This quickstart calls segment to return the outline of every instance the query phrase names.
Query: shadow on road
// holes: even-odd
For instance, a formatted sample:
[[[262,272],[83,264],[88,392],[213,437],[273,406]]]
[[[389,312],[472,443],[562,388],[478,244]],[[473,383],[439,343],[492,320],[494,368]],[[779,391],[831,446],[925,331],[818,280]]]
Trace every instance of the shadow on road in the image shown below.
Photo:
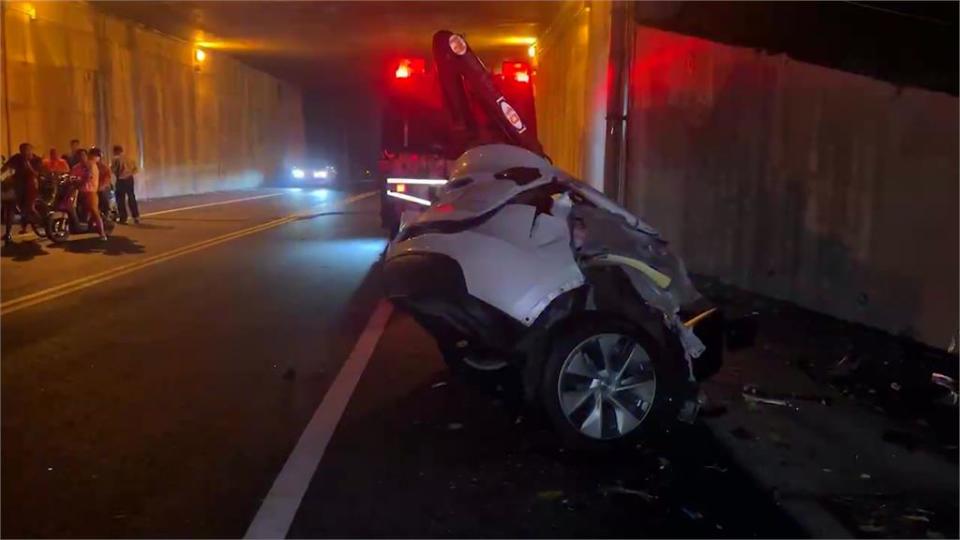
[[[23,262],[31,260],[38,256],[50,255],[37,240],[30,241],[13,242],[4,245],[0,251],[0,256],[11,259],[12,261]]]
[[[56,246],[61,247],[67,252],[74,253],[101,253],[107,255],[113,255],[138,254],[146,252],[145,247],[134,240],[124,236],[111,236],[107,241],[103,241],[94,235],[86,238],[72,240]]]

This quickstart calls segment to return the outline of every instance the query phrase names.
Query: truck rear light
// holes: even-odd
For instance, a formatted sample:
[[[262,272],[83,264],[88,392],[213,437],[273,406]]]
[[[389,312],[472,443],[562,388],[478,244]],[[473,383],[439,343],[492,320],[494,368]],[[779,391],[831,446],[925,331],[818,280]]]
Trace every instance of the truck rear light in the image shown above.
[[[406,184],[396,184],[395,187],[396,192],[401,193],[405,193],[406,191]]]
[[[505,61],[502,65],[502,74],[505,79],[529,84],[531,71],[529,62],[515,61]]]
[[[403,79],[410,78],[411,76],[425,73],[425,59],[420,58],[399,59],[394,75],[398,79]]]

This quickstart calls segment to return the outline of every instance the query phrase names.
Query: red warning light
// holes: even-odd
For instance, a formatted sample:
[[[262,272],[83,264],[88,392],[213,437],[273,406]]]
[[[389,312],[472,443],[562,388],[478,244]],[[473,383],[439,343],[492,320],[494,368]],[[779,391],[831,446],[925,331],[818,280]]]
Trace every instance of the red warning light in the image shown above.
[[[531,79],[530,75],[531,73],[529,64],[525,62],[515,61],[505,61],[502,66],[502,73],[505,79],[523,83],[529,83]]]
[[[398,63],[394,74],[397,79],[403,79],[410,78],[411,76],[425,73],[425,60],[421,58],[413,58],[411,59],[401,59]]]

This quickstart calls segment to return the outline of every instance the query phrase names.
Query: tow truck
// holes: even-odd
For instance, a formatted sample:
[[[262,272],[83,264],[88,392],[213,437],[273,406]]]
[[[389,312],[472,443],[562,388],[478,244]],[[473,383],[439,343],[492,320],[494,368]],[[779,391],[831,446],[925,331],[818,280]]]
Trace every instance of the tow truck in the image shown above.
[[[535,148],[542,154],[537,137],[534,98],[535,72],[528,61],[506,60],[501,64],[499,73],[491,74],[458,34],[438,34],[434,40],[434,65],[428,65],[424,58],[400,58],[390,64],[385,105],[382,115],[381,156],[378,164],[381,187],[381,224],[393,236],[397,233],[406,211],[410,215],[421,212],[432,204],[439,189],[446,184],[454,160],[468,148],[487,142],[502,141],[503,123],[521,123],[523,127],[515,142],[522,146]],[[492,103],[497,108],[483,107],[483,103]]]

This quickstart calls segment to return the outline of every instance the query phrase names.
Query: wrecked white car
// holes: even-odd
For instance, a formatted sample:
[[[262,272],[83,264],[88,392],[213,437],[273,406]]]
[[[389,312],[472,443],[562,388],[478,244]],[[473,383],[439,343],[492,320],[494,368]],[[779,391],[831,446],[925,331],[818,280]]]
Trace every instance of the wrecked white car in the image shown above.
[[[433,205],[423,213],[408,217],[387,252],[383,271],[388,297],[400,308],[410,313],[436,340],[446,362],[454,370],[479,378],[520,377],[527,398],[541,406],[556,429],[568,443],[597,446],[633,442],[660,431],[679,418],[693,418],[698,406],[698,381],[716,372],[722,361],[723,315],[703,298],[691,284],[683,264],[656,230],[582,182],[570,177],[539,155],[514,145],[495,144],[475,147],[458,158],[449,181]]]

